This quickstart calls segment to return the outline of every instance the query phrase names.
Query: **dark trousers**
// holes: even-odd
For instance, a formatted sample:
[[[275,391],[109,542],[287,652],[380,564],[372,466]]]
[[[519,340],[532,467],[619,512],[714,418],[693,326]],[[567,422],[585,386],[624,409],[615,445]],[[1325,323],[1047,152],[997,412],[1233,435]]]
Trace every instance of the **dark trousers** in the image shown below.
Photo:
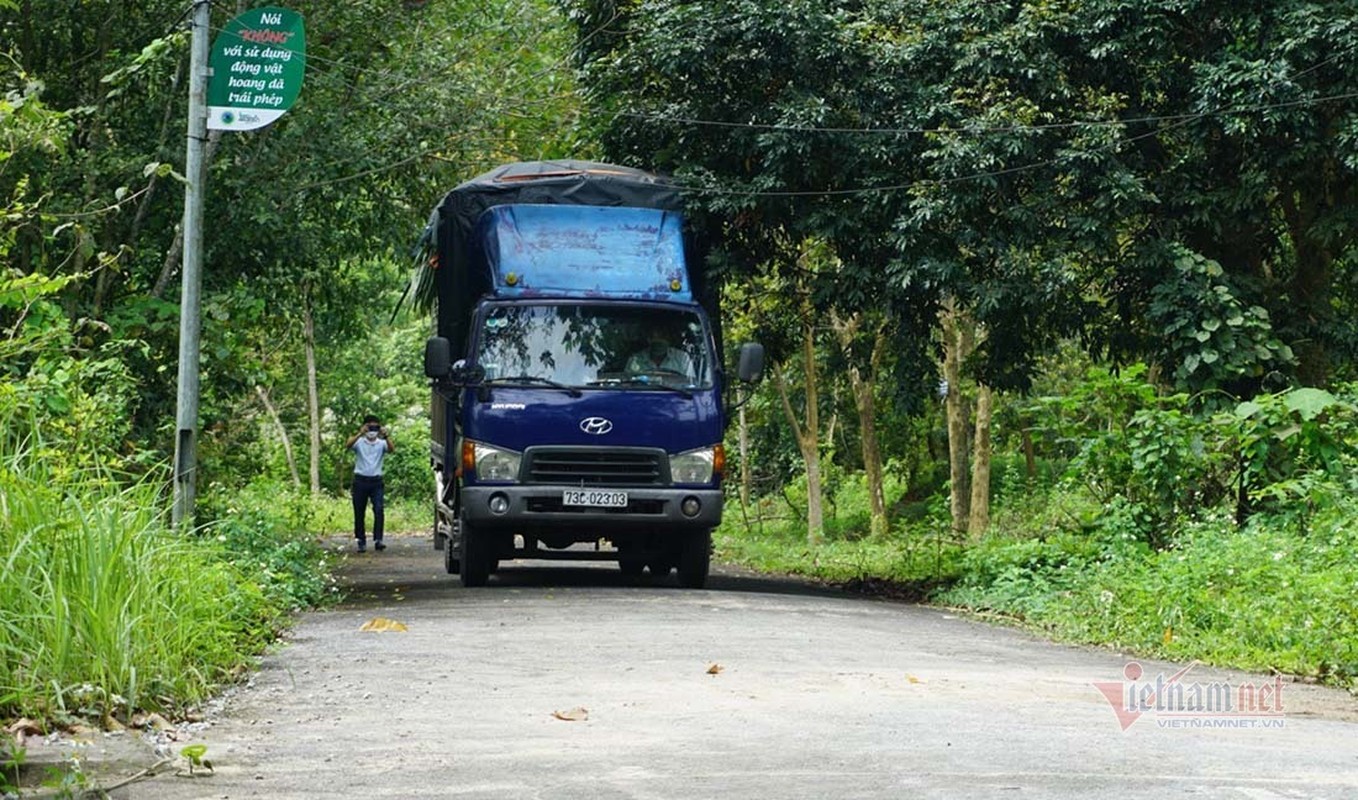
[[[373,532],[373,539],[378,542],[382,541],[384,530],[384,488],[382,476],[372,477],[355,474],[352,489],[355,537],[359,543],[365,543],[365,514],[367,503],[371,498],[374,519]]]

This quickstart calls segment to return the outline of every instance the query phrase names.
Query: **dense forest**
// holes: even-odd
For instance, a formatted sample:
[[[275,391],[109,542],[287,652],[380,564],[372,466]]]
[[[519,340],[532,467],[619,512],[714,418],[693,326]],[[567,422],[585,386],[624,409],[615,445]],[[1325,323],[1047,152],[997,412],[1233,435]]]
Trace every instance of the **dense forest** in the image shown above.
[[[1086,0],[1065,2],[955,0],[618,2],[614,0],[290,4],[307,20],[307,77],[299,104],[267,129],[209,135],[198,512],[194,532],[170,531],[167,496],[174,427],[189,2],[0,0],[0,373],[0,716],[114,725],[142,709],[185,709],[237,674],[296,610],[334,596],[318,534],[344,529],[345,438],[366,412],[382,415],[404,448],[388,474],[408,529],[428,528],[427,391],[418,360],[430,322],[404,304],[412,247],[436,198],[459,181],[506,160],[594,158],[665,173],[685,189],[691,225],[713,244],[706,268],[723,290],[727,342],[762,340],[772,358],[768,377],[728,433],[731,472],[718,558],[997,613],[1067,638],[1353,685],[1358,678],[1358,373],[1358,3]],[[244,8],[214,7],[214,31]]]

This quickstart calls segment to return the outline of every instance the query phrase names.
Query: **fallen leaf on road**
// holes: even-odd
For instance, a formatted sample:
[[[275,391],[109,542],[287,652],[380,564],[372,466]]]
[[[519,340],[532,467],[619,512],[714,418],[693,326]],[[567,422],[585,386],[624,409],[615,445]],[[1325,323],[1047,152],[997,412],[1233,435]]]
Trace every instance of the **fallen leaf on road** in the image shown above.
[[[716,675],[721,673],[725,668],[715,662],[708,667],[706,671],[707,674],[712,675]]]
[[[909,683],[914,684],[920,684],[925,683],[925,681],[913,675],[907,675],[907,679]]]
[[[134,714],[130,720],[131,727],[136,728],[147,728],[159,731],[166,731],[174,726],[161,715],[157,713],[150,713],[148,714]]]
[[[553,711],[552,716],[558,720],[567,721],[584,721],[588,719],[588,712],[586,708],[582,707],[575,707],[565,711]]]
[[[376,617],[363,624],[359,629],[362,632],[405,632],[409,630],[406,625],[397,621],[382,617]]]
[[[38,723],[27,718],[22,718],[7,726],[4,730],[15,739],[18,746],[22,747],[27,736],[39,736],[43,735],[43,730]]]

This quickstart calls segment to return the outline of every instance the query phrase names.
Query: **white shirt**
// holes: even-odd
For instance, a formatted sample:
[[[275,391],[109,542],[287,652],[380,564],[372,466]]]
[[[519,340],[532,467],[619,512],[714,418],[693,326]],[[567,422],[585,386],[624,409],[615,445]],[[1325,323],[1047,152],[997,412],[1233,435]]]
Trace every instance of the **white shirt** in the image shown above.
[[[692,361],[687,354],[677,348],[669,348],[661,362],[657,364],[648,350],[636,353],[629,360],[626,366],[626,371],[633,373],[642,373],[660,371],[669,371],[688,377],[693,377]]]
[[[354,474],[369,477],[381,477],[383,473],[383,460],[388,448],[388,442],[380,437],[370,442],[366,436],[361,436],[354,444],[352,449],[356,452]]]

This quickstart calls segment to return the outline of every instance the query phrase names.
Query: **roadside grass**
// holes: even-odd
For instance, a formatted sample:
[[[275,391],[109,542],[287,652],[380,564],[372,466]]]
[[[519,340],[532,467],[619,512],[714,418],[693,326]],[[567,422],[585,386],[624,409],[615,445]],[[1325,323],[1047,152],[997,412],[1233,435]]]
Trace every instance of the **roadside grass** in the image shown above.
[[[255,507],[237,508],[219,496],[212,498],[233,512],[211,519],[212,502],[204,502],[205,525],[190,535],[168,529],[163,469],[138,478],[93,466],[73,468],[67,455],[32,436],[22,442],[11,436],[0,440],[0,718],[28,717],[44,728],[127,725],[139,711],[178,713],[202,702],[221,685],[241,675],[288,624],[291,611],[324,603],[337,594],[322,547],[286,513],[290,504],[276,496],[260,498]]]
[[[1358,502],[1341,496],[1303,515],[1258,515],[1240,528],[1221,510],[1184,525],[1170,546],[1155,550],[1146,543],[1143,514],[1120,500],[1104,508],[1084,494],[1064,486],[1016,496],[1011,507],[998,509],[989,535],[973,543],[951,542],[943,520],[926,517],[880,538],[832,536],[813,548],[806,541],[804,521],[765,519],[762,529],[729,512],[716,537],[718,559],[768,573],[800,575],[843,585],[852,590],[883,592],[1005,619],[1062,641],[1112,647],[1146,657],[1200,661],[1222,667],[1279,672],[1358,690],[1358,522]]]
[[[1358,509],[1349,504],[1322,512],[1303,524],[1279,518],[1257,518],[1240,529],[1225,518],[1200,522],[1183,531],[1170,549],[1157,550],[1067,533],[1040,540],[993,537],[967,553],[959,581],[933,598],[938,603],[1003,614],[1063,640],[1116,647],[1147,656],[1199,661],[1225,667],[1282,672],[1358,690],[1358,566],[1351,557],[1358,545]]]
[[[171,710],[202,701],[216,684],[229,678],[272,636],[278,614],[258,585],[225,557],[216,543],[169,533],[159,512],[164,500],[150,480],[125,484],[93,468],[56,475],[46,467],[58,459],[42,458],[23,449],[6,457],[0,475],[0,551],[5,559],[0,574],[0,717],[24,716],[61,725],[103,723],[119,717],[125,723],[135,710]]]
[[[959,577],[963,548],[947,533],[946,526],[912,524],[884,537],[858,536],[858,529],[829,523],[823,540],[814,546],[808,543],[805,522],[761,512],[760,521],[747,527],[743,517],[729,505],[722,525],[713,533],[716,559],[772,574],[801,576],[825,582],[922,599],[941,586],[949,585]]]

